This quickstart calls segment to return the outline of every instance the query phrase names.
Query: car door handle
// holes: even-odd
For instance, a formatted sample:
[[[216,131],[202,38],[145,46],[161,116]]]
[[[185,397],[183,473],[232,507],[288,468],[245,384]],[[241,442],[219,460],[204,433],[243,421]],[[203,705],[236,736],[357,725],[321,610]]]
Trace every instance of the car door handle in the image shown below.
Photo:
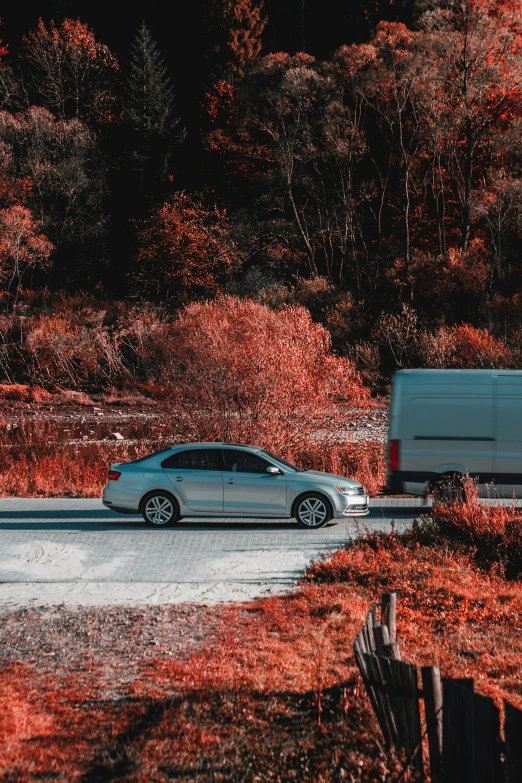
[[[228,479],[227,482],[229,484],[234,484],[235,482],[235,480],[233,479]]]
[[[175,480],[178,482],[179,482],[183,481],[183,477],[179,476],[177,476]]]

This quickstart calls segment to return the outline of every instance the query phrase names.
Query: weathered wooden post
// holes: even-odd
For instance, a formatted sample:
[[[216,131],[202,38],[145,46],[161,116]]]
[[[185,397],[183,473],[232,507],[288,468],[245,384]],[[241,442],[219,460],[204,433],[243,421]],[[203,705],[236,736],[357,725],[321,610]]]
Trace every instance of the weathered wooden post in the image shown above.
[[[443,779],[442,770],[442,745],[443,737],[442,730],[443,724],[442,719],[443,697],[440,671],[438,666],[421,667],[421,672],[424,698],[429,749],[430,765],[431,776],[433,783],[442,783]]]
[[[398,644],[396,642],[392,643],[390,642],[389,631],[387,625],[378,624],[373,627],[373,632],[376,645],[376,652],[379,657],[384,657],[391,658],[395,660],[401,660]]]
[[[395,592],[390,592],[388,593],[383,593],[381,599],[381,623],[386,626],[387,626],[389,635],[389,643],[393,644],[396,643],[396,614],[397,596]]]
[[[504,726],[506,746],[506,757],[507,779],[508,783],[520,783],[522,780],[522,712],[504,700],[505,719]]]

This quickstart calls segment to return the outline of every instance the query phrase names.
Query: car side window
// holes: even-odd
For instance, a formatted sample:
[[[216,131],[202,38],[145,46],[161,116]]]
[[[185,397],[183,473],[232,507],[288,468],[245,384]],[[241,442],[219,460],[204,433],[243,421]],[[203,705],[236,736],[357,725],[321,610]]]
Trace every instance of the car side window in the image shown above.
[[[255,454],[249,452],[229,449],[223,449],[224,465],[224,471],[251,473],[266,473],[266,469],[271,464]]]
[[[169,469],[210,470],[220,471],[222,469],[221,464],[221,456],[220,449],[191,449],[178,452],[165,459],[161,464],[163,468]]]

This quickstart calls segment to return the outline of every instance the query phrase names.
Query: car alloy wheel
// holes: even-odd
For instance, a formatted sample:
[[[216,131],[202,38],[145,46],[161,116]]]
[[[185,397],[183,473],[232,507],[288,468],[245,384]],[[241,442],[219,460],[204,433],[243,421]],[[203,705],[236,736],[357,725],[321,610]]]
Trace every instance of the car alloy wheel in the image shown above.
[[[159,493],[151,496],[146,500],[143,510],[143,515],[146,522],[154,526],[160,526],[165,527],[177,522],[178,511],[174,501],[166,494]]]
[[[325,525],[331,517],[327,502],[317,495],[310,495],[300,500],[296,510],[296,518],[300,526],[307,528],[319,528]]]

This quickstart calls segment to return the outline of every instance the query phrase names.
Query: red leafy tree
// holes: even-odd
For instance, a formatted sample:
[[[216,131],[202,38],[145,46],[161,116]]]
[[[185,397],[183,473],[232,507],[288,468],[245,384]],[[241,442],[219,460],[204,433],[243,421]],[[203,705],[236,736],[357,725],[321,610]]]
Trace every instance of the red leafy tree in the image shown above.
[[[238,75],[242,76],[249,64],[256,60],[260,54],[262,46],[261,38],[268,19],[263,16],[263,3],[257,3],[250,0],[224,0],[224,19],[228,34],[227,42],[230,56],[230,69]]]
[[[365,404],[369,396],[350,361],[332,354],[330,336],[325,328],[311,320],[310,312],[299,306],[275,311],[255,301],[226,296],[211,302],[190,304],[180,315],[171,330],[172,376],[165,380],[174,384],[173,397],[182,435],[189,438],[247,442],[285,451],[312,441],[314,433],[337,419],[339,403]]]
[[[29,84],[45,107],[58,113],[61,118],[72,118],[110,120],[113,101],[113,86],[118,63],[107,47],[97,41],[92,31],[79,20],[65,19],[58,28],[52,20],[47,27],[41,18],[38,27],[25,38],[25,57],[30,69]]]
[[[41,223],[33,219],[29,209],[18,205],[0,210],[0,278],[10,291],[14,286],[18,290],[20,286],[24,272],[30,267],[36,265],[45,265],[49,258],[53,246],[41,231]]]
[[[208,209],[185,193],[179,193],[156,212],[140,234],[140,248],[133,277],[133,283],[136,290],[153,298],[185,300],[192,295],[218,291],[223,280],[239,259],[237,249],[231,237],[231,229],[226,214],[216,209]]]

